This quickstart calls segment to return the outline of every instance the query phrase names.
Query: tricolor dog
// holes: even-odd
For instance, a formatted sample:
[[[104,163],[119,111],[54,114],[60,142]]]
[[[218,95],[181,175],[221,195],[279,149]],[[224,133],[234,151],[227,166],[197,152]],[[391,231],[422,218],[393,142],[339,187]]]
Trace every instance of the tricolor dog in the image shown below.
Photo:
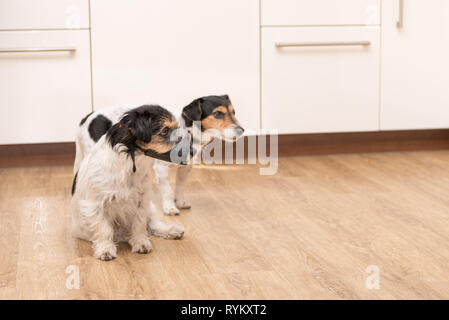
[[[244,130],[240,125],[235,115],[235,110],[228,96],[223,94],[222,96],[209,96],[196,99],[183,109],[180,121],[185,127],[195,138],[194,127],[195,122],[201,124],[201,146],[205,146],[215,138],[220,138],[231,143],[243,135]],[[162,196],[163,212],[168,215],[179,215],[179,209],[187,209],[191,208],[190,202],[185,199],[184,194],[185,186],[189,175],[192,169],[192,165],[182,166],[176,166],[176,182],[174,195],[171,187],[169,183],[169,171],[172,166],[166,162],[159,161],[155,161],[153,168],[155,172],[156,181]],[[195,157],[201,157],[201,153],[197,153]]]
[[[73,231],[75,236],[93,243],[94,256],[105,261],[113,259],[117,256],[116,242],[125,241],[130,244],[132,252],[149,253],[152,247],[148,234],[148,229],[155,235],[174,239],[183,237],[184,229],[178,225],[166,225],[156,218],[151,207],[152,186],[151,169],[154,157],[167,161],[175,159],[177,163],[187,163],[191,153],[190,137],[186,131],[179,128],[179,123],[171,113],[162,107],[145,105],[137,108],[114,109],[118,119],[113,123],[104,116],[95,116],[89,123],[97,122],[98,126],[89,126],[93,141],[87,153],[86,145],[77,145],[77,161],[75,165],[75,175],[72,188],[72,215]],[[83,119],[83,124],[88,119]]]
[[[221,138],[227,141],[234,141],[242,135],[244,130],[240,125],[235,115],[235,110],[228,95],[215,95],[198,98],[194,100],[190,104],[183,108],[179,121],[181,127],[186,128],[192,135],[195,122],[201,124],[201,132],[200,143],[203,147],[215,138]],[[75,172],[76,173],[83,158],[93,149],[95,145],[110,127],[119,120],[120,115],[130,107],[115,107],[99,110],[89,115],[81,121],[76,141],[76,149]],[[185,185],[193,165],[179,166],[175,166],[176,172],[176,183],[174,195],[169,182],[169,169],[174,166],[164,161],[155,160],[153,167],[156,177],[156,181],[162,196],[162,200],[163,210],[165,214],[170,215],[179,214],[179,209],[187,209],[191,207],[190,203],[185,199],[184,195]],[[196,156],[202,157],[199,153]]]

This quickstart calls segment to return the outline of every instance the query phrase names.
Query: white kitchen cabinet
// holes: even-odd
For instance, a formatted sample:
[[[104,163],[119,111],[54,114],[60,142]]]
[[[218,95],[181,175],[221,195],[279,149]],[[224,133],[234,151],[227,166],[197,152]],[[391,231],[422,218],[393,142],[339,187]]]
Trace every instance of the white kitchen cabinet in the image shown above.
[[[380,22],[380,0],[261,0],[261,20],[263,26],[278,25],[278,26],[295,25],[299,26],[310,25],[378,25]]]
[[[280,133],[308,133],[362,131],[379,131],[379,56],[380,52],[379,35],[379,27],[357,27],[308,27],[262,28],[262,127],[268,129],[278,129]],[[285,47],[277,47],[277,45],[293,45]],[[354,44],[348,46],[340,44]]]
[[[91,2],[94,108],[125,103],[158,103],[179,115],[181,109],[197,97],[214,94],[229,94],[236,109],[237,117],[245,128],[259,128],[259,0],[192,0],[188,1],[178,0],[137,0],[127,1],[97,0]]]
[[[72,29],[89,28],[89,0],[0,0],[0,30],[47,29]]]
[[[449,126],[449,0],[404,0],[401,14],[400,0],[388,0],[383,2],[382,63],[382,94],[381,117],[381,130],[445,128]],[[398,26],[397,21],[401,15],[403,20],[402,26]]]
[[[89,60],[89,30],[77,30],[75,31],[0,31],[0,47],[2,51],[15,49],[22,52],[0,52],[0,118],[2,122],[0,129],[0,144],[40,143],[74,141],[76,128],[81,118],[91,111],[91,88]],[[39,48],[44,50],[39,52],[25,52],[34,48]],[[57,48],[69,51],[48,51]]]

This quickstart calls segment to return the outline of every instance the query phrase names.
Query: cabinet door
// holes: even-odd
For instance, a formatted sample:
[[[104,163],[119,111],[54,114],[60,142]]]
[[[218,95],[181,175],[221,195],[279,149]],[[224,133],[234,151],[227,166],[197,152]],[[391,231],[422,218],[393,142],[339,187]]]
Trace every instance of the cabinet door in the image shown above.
[[[75,31],[6,31],[0,32],[0,109],[0,118],[2,122],[0,129],[0,144],[42,143],[74,141],[76,129],[81,118],[91,111],[91,90],[89,56],[89,33],[86,29]],[[38,52],[25,51],[39,48],[43,50]],[[4,52],[16,49],[23,52]],[[49,50],[61,49],[66,51],[51,51]]]
[[[400,0],[388,0],[383,2],[382,63],[382,89],[381,128],[385,130],[406,129],[424,129],[449,127],[449,0],[404,0],[401,14]],[[401,15],[403,19],[402,27],[397,25],[397,21]]]
[[[237,117],[245,128],[259,128],[259,20],[258,0],[188,0],[141,0],[123,1],[97,0],[91,2],[93,58],[94,103],[96,108],[116,104],[133,104],[158,103],[172,111],[178,116],[182,108],[198,97],[213,94],[229,94],[236,110]]]
[[[263,28],[262,36],[262,126],[267,129],[278,129],[280,133],[311,133],[328,132],[379,131],[379,27],[290,27],[288,28]],[[292,45],[279,48],[276,44],[281,45]]]

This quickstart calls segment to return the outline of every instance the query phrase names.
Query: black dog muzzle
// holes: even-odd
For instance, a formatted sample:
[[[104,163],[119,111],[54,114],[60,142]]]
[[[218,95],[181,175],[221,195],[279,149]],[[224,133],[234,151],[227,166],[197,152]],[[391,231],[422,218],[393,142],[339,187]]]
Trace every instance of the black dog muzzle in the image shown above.
[[[144,149],[138,146],[135,146],[147,156],[160,160],[168,162],[182,165],[186,165],[189,163],[189,159],[195,154],[195,150],[192,146],[190,137],[186,136],[179,140],[171,150],[167,152],[163,153],[159,153],[153,150],[149,149]]]

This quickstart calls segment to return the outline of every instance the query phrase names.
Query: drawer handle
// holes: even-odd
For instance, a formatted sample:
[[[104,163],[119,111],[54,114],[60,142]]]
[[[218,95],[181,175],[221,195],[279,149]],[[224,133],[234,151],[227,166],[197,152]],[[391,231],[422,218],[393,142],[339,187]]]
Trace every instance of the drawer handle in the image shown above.
[[[77,48],[73,47],[62,47],[58,48],[0,48],[0,53],[12,53],[31,52],[75,52]]]
[[[404,0],[398,0],[399,2],[399,7],[397,23],[397,28],[403,28],[404,22]]]
[[[284,47],[317,47],[338,46],[367,46],[371,45],[371,41],[353,41],[351,42],[277,42],[276,41],[275,46],[279,48]]]

